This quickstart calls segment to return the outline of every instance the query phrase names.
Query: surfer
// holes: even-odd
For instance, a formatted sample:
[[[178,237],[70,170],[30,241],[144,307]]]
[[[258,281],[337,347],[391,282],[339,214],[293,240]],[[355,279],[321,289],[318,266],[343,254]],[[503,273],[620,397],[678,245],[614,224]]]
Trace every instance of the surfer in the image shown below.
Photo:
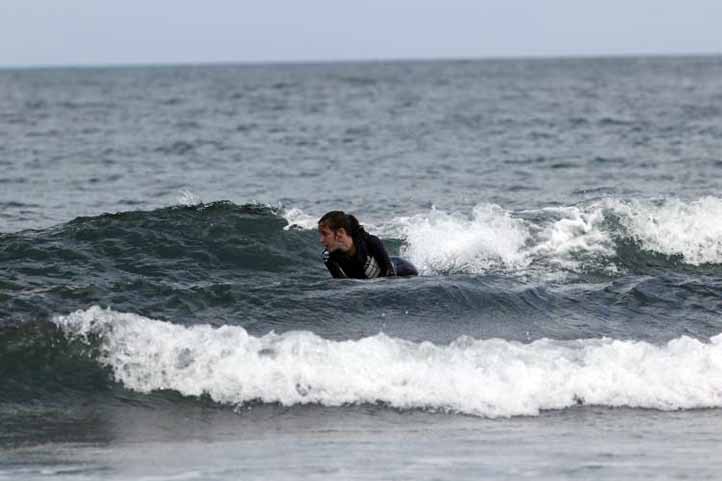
[[[371,279],[379,277],[419,275],[417,269],[409,262],[398,257],[390,257],[387,252],[381,240],[377,237],[366,232],[355,217],[342,211],[332,211],[325,214],[318,222],[321,244],[326,248],[323,252],[323,260],[331,275],[335,278]]]

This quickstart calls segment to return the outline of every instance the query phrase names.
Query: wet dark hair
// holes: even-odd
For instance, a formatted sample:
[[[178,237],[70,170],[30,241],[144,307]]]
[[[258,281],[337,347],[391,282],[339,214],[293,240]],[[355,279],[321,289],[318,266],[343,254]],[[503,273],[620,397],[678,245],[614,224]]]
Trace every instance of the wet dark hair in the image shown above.
[[[348,214],[342,211],[330,211],[321,217],[318,222],[319,226],[324,225],[328,227],[334,232],[341,228],[342,228],[353,238],[357,238],[365,234],[365,230],[354,215]]]

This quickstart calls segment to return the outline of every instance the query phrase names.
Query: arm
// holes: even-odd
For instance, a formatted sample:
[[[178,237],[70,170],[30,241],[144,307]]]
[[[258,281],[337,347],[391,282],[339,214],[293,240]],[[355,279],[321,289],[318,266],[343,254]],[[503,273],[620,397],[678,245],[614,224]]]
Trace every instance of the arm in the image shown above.
[[[367,238],[367,243],[369,254],[375,258],[381,270],[382,276],[395,276],[396,274],[395,270],[387,252],[381,240],[377,237],[369,234]]]
[[[343,278],[347,277],[343,271],[340,268],[337,263],[330,259],[330,253],[325,249],[322,254],[323,260],[325,265],[329,271],[333,278]]]

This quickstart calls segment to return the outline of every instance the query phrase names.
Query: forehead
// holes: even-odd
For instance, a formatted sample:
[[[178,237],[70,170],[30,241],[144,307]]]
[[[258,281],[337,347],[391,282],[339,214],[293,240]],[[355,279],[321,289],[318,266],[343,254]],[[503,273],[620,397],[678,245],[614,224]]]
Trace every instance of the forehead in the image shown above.
[[[330,233],[333,231],[325,224],[319,224],[319,231],[323,233]]]

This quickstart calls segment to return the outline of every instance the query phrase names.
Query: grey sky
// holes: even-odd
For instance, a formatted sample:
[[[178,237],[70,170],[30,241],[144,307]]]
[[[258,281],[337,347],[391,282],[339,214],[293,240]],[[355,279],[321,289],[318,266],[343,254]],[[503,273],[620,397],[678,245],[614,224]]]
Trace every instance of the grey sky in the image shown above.
[[[265,0],[256,2],[224,0],[191,1],[181,0],[128,0],[113,2],[98,0],[0,0],[0,65],[24,65],[276,61],[396,58],[491,57],[503,56],[722,53],[722,0],[610,0],[591,2],[580,0],[445,0],[354,0]]]

